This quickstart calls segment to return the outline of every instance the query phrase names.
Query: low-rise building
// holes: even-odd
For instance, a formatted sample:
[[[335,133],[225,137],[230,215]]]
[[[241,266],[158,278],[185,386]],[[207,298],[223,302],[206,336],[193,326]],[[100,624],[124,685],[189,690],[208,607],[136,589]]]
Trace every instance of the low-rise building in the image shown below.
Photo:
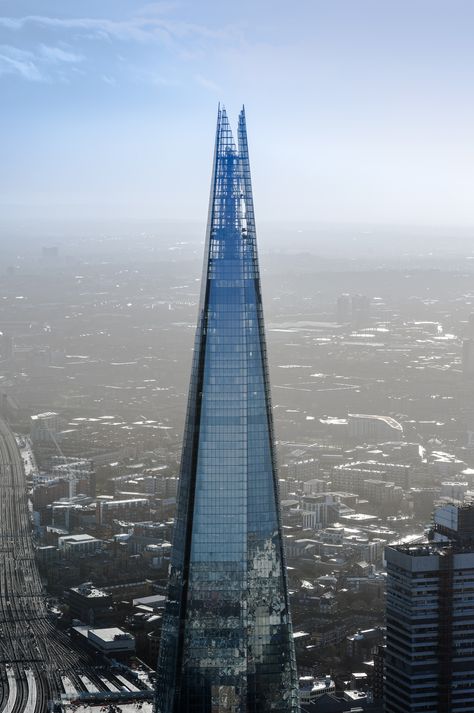
[[[143,498],[132,498],[121,500],[107,499],[103,498],[97,500],[96,513],[97,524],[100,526],[111,524],[114,519],[126,520],[132,522],[148,519],[150,516],[150,503],[149,499]]]
[[[348,414],[348,433],[350,439],[359,440],[369,442],[378,443],[384,440],[391,441],[401,441],[403,437],[403,427],[394,419],[390,417],[381,415],[357,414]]]
[[[328,674],[327,676],[316,678],[313,676],[303,676],[299,678],[299,695],[301,704],[309,704],[315,702],[324,695],[327,694],[335,693],[335,682]]]
[[[83,637],[92,648],[101,653],[116,658],[125,656],[127,657],[133,654],[135,650],[135,636],[116,627],[100,628],[92,628],[85,626],[77,626],[72,628],[76,635]]]
[[[87,534],[79,534],[77,535],[69,535],[58,538],[58,550],[67,558],[72,558],[96,552],[101,550],[103,546],[103,541]]]
[[[69,589],[68,596],[70,615],[72,619],[76,619],[92,626],[99,623],[105,623],[110,620],[113,601],[113,597],[109,594],[98,588],[93,586],[92,582],[88,582]]]

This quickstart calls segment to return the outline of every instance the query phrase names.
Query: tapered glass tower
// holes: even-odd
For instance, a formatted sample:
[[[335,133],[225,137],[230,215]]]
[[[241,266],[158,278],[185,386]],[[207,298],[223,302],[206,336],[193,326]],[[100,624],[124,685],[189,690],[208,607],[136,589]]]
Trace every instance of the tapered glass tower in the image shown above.
[[[225,110],[220,109],[218,117],[201,296],[183,448],[167,607],[164,618],[158,670],[157,713],[295,713],[299,711],[296,673],[280,521],[271,408],[246,129],[244,110],[239,117],[237,147],[234,142]]]

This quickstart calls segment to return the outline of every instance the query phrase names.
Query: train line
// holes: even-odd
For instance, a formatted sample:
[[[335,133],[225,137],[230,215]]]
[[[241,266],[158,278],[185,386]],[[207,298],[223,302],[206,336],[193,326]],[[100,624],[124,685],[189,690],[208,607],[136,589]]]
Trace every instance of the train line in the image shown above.
[[[57,630],[48,612],[41,580],[36,566],[27,503],[27,497],[23,461],[14,435],[4,421],[0,420],[0,674],[1,678],[0,713],[42,713],[48,710],[49,701],[57,699],[63,691],[60,672],[69,672],[75,681],[81,669],[90,669],[90,663],[85,654],[73,650],[67,636]]]
[[[99,692],[124,689],[124,682],[109,671],[106,679],[103,672],[94,671],[94,661],[82,649],[75,649],[69,638],[57,628],[47,609],[45,594],[35,560],[23,461],[15,436],[5,422],[0,419],[0,713],[45,713],[52,708],[52,702],[60,699],[62,694],[72,695],[84,693]],[[133,696],[134,685],[128,684]],[[139,685],[140,690],[146,687]]]

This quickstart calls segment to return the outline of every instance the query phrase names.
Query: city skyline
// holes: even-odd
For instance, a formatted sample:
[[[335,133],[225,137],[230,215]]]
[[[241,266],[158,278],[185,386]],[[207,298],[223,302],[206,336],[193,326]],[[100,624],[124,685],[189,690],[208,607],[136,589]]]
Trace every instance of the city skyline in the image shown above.
[[[211,0],[0,0],[0,161],[0,713],[83,713],[115,710],[140,713],[474,713],[474,254],[471,186],[474,182],[473,0],[243,0],[237,5]]]
[[[259,196],[259,220],[472,226],[470,187],[474,178],[471,132],[474,110],[470,91],[474,66],[469,28],[474,10],[466,0],[452,2],[343,0],[331,3],[302,1],[289,8],[285,2],[243,2],[236,11],[208,0],[196,3],[94,2],[87,0],[69,5],[48,0],[38,3],[27,0],[2,0],[0,7],[0,86],[4,97],[0,125],[4,137],[1,205],[3,220],[46,219],[172,219],[183,216],[201,221],[208,176],[205,159],[211,149],[206,130],[219,99],[233,112],[244,95],[251,110],[255,183]]]

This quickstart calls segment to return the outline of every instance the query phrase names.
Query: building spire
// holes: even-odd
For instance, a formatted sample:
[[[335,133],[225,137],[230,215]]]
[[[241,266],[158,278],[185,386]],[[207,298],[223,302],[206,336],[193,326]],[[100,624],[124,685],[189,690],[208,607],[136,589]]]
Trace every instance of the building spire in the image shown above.
[[[271,403],[256,243],[256,236],[244,109],[240,112],[236,147],[224,105],[219,104],[204,267],[182,455],[167,605],[163,623],[158,672],[157,713],[200,713],[213,710],[240,713],[299,713],[296,671],[279,506]]]

